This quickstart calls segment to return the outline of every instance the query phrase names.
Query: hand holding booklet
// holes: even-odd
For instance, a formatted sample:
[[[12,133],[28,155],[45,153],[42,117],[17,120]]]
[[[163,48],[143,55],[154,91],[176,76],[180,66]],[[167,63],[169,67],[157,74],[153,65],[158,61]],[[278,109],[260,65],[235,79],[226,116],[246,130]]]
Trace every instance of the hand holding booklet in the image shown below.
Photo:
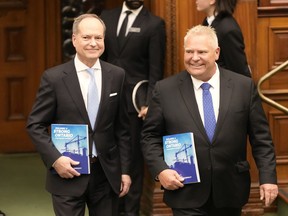
[[[51,138],[54,145],[63,156],[67,156],[76,161],[80,162],[80,164],[73,167],[80,173],[83,174],[90,174],[89,150],[89,148],[88,125],[74,124],[51,124]]]
[[[200,182],[200,178],[199,173],[196,153],[195,148],[193,133],[189,132],[187,133],[175,134],[171,135],[163,136],[163,141],[164,159],[168,166],[172,169],[177,171],[179,175],[181,175],[184,179],[184,184],[195,183]]]

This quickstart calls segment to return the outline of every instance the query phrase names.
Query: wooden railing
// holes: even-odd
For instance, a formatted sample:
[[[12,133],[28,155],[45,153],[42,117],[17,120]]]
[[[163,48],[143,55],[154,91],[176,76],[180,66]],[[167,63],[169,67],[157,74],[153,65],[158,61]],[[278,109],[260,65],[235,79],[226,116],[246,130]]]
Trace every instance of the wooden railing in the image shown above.
[[[263,76],[264,77],[261,77],[258,83],[257,88],[259,94],[262,100],[268,104],[281,111],[287,114],[288,114],[288,108],[267,97],[263,94],[263,90],[261,88],[261,84],[262,86],[263,82],[267,80],[273,76],[277,73],[280,72],[287,67],[288,67],[288,59],[287,61],[283,63]],[[286,89],[285,91],[287,91]]]

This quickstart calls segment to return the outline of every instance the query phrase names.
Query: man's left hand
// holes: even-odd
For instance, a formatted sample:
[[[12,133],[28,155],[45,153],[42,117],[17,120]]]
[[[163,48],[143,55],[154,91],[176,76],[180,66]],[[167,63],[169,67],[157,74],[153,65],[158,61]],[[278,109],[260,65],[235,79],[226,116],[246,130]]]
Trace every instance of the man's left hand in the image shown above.
[[[127,194],[130,188],[131,183],[131,179],[129,175],[122,175],[121,178],[121,186],[120,193],[119,197],[122,197]]]
[[[278,186],[275,184],[263,184],[261,185],[260,186],[260,198],[261,200],[265,200],[265,206],[267,206],[271,205],[273,201],[277,198],[278,194]]]

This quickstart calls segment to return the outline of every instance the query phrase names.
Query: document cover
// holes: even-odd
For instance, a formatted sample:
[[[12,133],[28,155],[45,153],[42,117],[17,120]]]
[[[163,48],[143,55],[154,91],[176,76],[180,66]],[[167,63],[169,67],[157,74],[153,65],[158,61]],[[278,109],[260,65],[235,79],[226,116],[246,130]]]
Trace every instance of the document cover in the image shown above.
[[[82,174],[90,174],[89,150],[88,127],[87,125],[77,124],[51,124],[51,138],[54,145],[63,156],[67,156],[76,161],[81,163],[73,168]]]
[[[171,135],[163,136],[163,141],[164,159],[167,164],[170,168],[175,170],[185,179],[183,184],[195,183],[200,182],[200,178],[199,173],[196,153],[195,148],[193,133],[189,132],[187,133],[175,134]]]

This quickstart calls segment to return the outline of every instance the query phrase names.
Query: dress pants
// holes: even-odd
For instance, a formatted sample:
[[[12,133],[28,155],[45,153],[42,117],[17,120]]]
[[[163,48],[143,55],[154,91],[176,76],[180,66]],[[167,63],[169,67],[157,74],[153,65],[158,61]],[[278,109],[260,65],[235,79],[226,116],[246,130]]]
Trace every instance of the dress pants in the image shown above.
[[[242,208],[233,208],[227,207],[219,208],[215,207],[212,196],[212,194],[211,192],[208,201],[202,206],[198,208],[184,209],[172,209],[173,215],[174,216],[241,216],[241,212]]]
[[[90,165],[91,170],[90,179],[89,183],[86,190],[83,195],[79,197],[67,196],[58,195],[52,194],[52,198],[54,211],[56,216],[66,216],[70,215],[77,216],[85,216],[85,210],[86,204],[89,212],[89,216],[118,216],[118,209],[119,199],[118,195],[114,192],[109,183],[106,177],[99,161]]]
[[[130,189],[127,195],[120,199],[120,212],[124,213],[125,216],[139,216],[142,191],[143,186],[144,170],[144,161],[142,153],[140,141],[142,126],[143,122],[141,118],[139,118],[137,113],[129,113],[130,131],[131,135],[132,155],[132,166],[130,171],[130,175],[132,182]]]

